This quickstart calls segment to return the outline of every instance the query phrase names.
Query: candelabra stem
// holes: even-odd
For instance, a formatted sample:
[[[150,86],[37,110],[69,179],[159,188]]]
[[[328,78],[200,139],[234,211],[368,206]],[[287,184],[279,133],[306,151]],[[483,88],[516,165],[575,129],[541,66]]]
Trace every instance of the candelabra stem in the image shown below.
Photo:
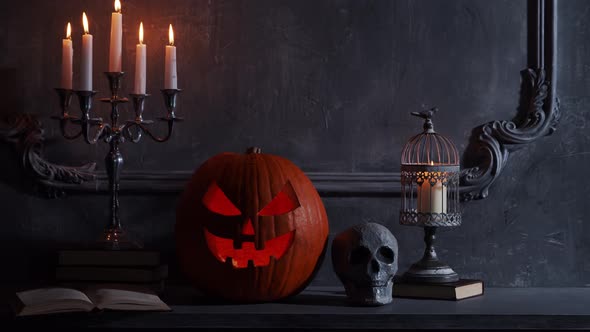
[[[111,140],[110,145],[110,149],[105,159],[106,167],[109,179],[110,205],[110,222],[107,228],[107,232],[121,233],[121,225],[119,215],[119,199],[118,195],[121,170],[123,166],[124,160],[119,148],[118,140]]]
[[[110,117],[111,121],[110,128],[105,136],[105,141],[109,143],[109,151],[105,158],[105,163],[109,181],[110,205],[109,222],[105,230],[105,234],[103,239],[106,249],[116,250],[123,249],[137,249],[143,247],[139,243],[131,240],[126,232],[122,229],[119,213],[119,187],[121,171],[124,163],[123,157],[118,145],[124,141],[121,130],[119,126],[119,105],[128,102],[127,98],[123,98],[119,97],[119,91],[121,87],[123,72],[106,72],[105,74],[109,81],[109,85],[111,92],[111,97],[101,99],[102,102],[107,103],[111,105],[111,112]]]
[[[105,162],[109,183],[110,204],[109,205],[109,222],[105,229],[105,233],[102,240],[104,249],[114,250],[133,249],[139,249],[143,247],[141,243],[131,238],[129,234],[122,228],[119,213],[119,189],[120,177],[124,162],[122,154],[119,148],[120,141],[116,136],[109,141],[110,149],[105,158]]]

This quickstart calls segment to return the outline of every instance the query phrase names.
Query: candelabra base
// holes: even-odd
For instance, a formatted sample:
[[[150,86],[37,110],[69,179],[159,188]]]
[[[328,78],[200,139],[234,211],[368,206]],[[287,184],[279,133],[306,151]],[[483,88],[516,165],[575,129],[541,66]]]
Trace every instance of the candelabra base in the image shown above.
[[[119,228],[110,228],[105,230],[98,242],[100,248],[106,250],[134,250],[143,249],[143,244],[138,240],[129,235],[128,233],[123,230]]]

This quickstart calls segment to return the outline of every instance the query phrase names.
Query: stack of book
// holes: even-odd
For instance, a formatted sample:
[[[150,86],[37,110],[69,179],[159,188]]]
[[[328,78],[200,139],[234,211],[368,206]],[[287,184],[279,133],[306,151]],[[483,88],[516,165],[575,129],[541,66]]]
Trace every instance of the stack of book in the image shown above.
[[[159,252],[140,250],[118,250],[114,251],[100,250],[60,250],[58,254],[58,259],[55,276],[57,282],[61,285],[75,287],[83,287],[94,284],[126,284],[143,285],[157,292],[161,292],[164,286],[164,282],[168,276],[168,266],[162,263]]]

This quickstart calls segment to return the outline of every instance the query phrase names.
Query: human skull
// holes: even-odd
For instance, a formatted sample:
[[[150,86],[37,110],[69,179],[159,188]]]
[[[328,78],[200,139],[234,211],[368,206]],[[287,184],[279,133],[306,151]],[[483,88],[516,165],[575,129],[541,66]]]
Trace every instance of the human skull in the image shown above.
[[[351,227],[336,236],[332,243],[332,260],[334,271],[344,285],[348,299],[354,304],[363,305],[384,305],[392,302],[393,278],[398,268],[398,244],[396,239],[386,227],[376,223],[366,223]]]

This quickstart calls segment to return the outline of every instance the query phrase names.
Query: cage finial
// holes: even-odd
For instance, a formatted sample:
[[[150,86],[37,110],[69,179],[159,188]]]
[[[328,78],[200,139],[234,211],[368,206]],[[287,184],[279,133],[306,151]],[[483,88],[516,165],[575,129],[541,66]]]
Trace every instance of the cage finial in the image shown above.
[[[424,126],[423,127],[425,132],[433,133],[434,131],[433,127],[432,118],[437,111],[438,111],[438,107],[432,107],[432,108],[425,110],[421,112],[411,112],[411,115],[413,115],[421,118],[425,120]]]

